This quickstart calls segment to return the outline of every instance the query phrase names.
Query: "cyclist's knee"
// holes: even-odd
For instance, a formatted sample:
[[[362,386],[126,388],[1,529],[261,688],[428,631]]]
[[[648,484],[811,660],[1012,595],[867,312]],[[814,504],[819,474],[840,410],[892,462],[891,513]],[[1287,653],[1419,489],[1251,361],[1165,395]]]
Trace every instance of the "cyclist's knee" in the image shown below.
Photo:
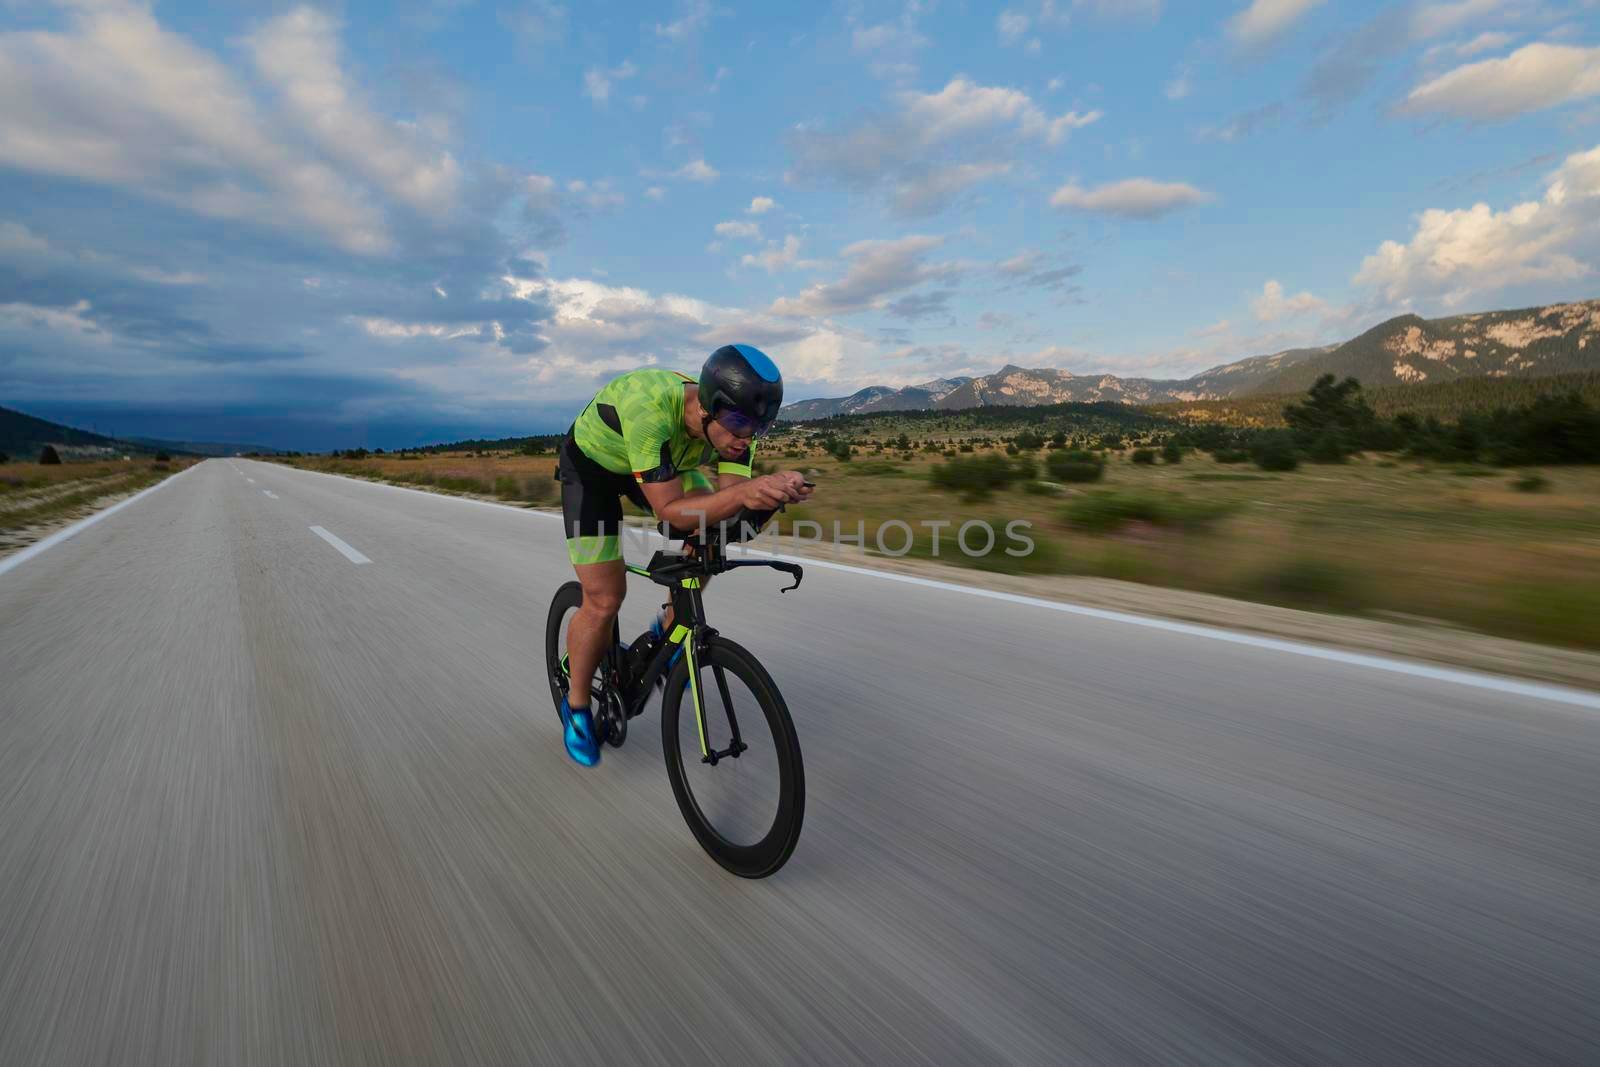
[[[625,595],[624,591],[605,589],[591,591],[585,588],[582,608],[601,614],[606,617],[612,617],[618,614]]]
[[[606,617],[613,617],[618,613],[626,593],[626,579],[625,574],[602,573],[585,576],[589,579],[581,582],[583,591],[583,608]]]

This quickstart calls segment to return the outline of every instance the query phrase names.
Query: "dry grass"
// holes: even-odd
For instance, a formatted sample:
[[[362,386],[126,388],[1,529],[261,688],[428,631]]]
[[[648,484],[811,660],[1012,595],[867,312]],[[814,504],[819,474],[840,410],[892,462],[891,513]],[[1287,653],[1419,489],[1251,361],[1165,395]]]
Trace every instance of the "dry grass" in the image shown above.
[[[1190,453],[1181,464],[1134,465],[1127,452],[1109,453],[1105,481],[1083,486],[1015,487],[974,503],[934,488],[927,477],[938,454],[859,451],[845,464],[812,449],[790,458],[781,439],[760,458],[777,468],[806,470],[819,487],[813,502],[779,517],[783,533],[798,519],[818,522],[829,540],[835,521],[847,537],[862,523],[871,547],[880,524],[899,518],[919,532],[913,555],[932,553],[923,520],[949,520],[939,555],[944,562],[1017,573],[1081,574],[1350,614],[1421,617],[1499,635],[1588,648],[1600,645],[1600,468],[1542,468],[1549,487],[1538,493],[1519,492],[1512,484],[1525,472],[1478,468],[1483,477],[1461,477],[1462,468],[1366,456],[1338,466],[1304,465],[1294,473],[1270,474]],[[404,460],[386,456],[359,461],[299,460],[305,467],[493,497],[500,482],[506,499],[550,508],[559,504],[553,457],[456,454]],[[949,549],[953,529],[976,517],[1001,527],[1015,518],[1029,522],[1037,550],[1021,560],[998,551],[977,560]],[[1111,527],[1081,517],[1106,512],[1136,516]],[[1099,510],[1080,503],[1087,494],[1118,494]],[[896,547],[904,535],[890,530],[885,540]]]
[[[60,464],[11,463],[0,466],[0,548],[16,547],[34,539],[42,531],[95,511],[105,500],[144,489],[185,468],[188,462],[155,463],[147,459],[124,461],[69,462]]]
[[[939,456],[897,461],[895,474],[850,474],[852,465],[814,454],[784,462],[813,470],[819,487],[814,503],[791,513],[851,532],[864,520],[871,546],[877,525],[895,517],[917,527],[922,520],[1023,519],[1032,522],[1042,558],[1019,561],[940,552],[946,562],[1019,572],[1036,571],[1109,577],[1286,605],[1361,614],[1420,616],[1488,633],[1600,649],[1600,472],[1600,468],[1542,468],[1548,490],[1533,495],[1513,488],[1522,472],[1490,469],[1485,477],[1462,478],[1454,467],[1404,462],[1382,467],[1382,456],[1270,475],[1191,454],[1179,465],[1135,466],[1125,454],[1110,453],[1105,481],[1087,486],[1061,486],[1059,496],[1034,495],[1019,487],[974,504],[933,489],[925,475]],[[1142,511],[1154,515],[1097,533],[1069,520],[1071,515]],[[1110,493],[1120,508],[1088,509],[1074,500]],[[1202,512],[1205,522],[1184,521]]]
[[[553,456],[528,456],[512,453],[473,454],[469,453],[448,453],[407,458],[386,455],[354,460],[308,457],[281,461],[305,469],[363,477],[442,492],[489,497],[532,505],[559,504],[559,485],[554,479],[556,461]]]

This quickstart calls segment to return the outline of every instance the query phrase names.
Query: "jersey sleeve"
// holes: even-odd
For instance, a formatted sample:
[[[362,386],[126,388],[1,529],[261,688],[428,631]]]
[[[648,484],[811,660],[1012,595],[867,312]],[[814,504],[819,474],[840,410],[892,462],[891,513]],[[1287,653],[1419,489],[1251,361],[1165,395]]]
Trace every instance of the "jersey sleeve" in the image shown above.
[[[638,483],[669,482],[678,475],[671,451],[671,428],[666,418],[656,412],[637,411],[623,418],[623,434],[630,466]]]
[[[752,476],[753,458],[756,446],[753,441],[745,450],[741,456],[734,460],[719,460],[717,467],[718,475],[729,474],[748,478]]]

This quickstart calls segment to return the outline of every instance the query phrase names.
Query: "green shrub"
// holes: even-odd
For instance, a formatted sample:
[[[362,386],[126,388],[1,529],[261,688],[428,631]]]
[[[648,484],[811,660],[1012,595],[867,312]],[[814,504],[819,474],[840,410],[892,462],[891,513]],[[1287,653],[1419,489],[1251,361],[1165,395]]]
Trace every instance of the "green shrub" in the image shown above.
[[[1005,449],[1007,456],[1016,456],[1020,454],[1020,451],[1015,444],[1008,444]]]
[[[41,465],[60,465],[62,461],[58,452],[52,445],[46,444],[41,450],[38,462]]]
[[[1299,457],[1291,441],[1281,436],[1266,437],[1256,444],[1251,453],[1254,461],[1260,469],[1275,471],[1291,471],[1298,467]]]
[[[1030,463],[1025,467],[996,453],[967,459],[956,458],[934,467],[930,473],[930,481],[937,488],[960,493],[969,499],[982,498],[997,490],[1006,489],[1016,482],[1030,480],[1036,473],[1036,466]]]
[[[1023,483],[1022,488],[1026,494],[1038,496],[1059,496],[1062,492],[1061,486],[1051,482],[1032,480]]]
[[[1132,452],[1130,458],[1133,463],[1141,465],[1153,465],[1156,460],[1156,455],[1153,450],[1145,448],[1138,448]]]
[[[153,460],[158,463],[170,463],[171,459],[170,455],[164,451],[158,451]]]
[[[1251,459],[1251,454],[1244,449],[1222,448],[1217,450],[1212,454],[1215,461],[1222,464],[1235,464],[1247,462]]]
[[[1044,439],[1037,433],[1025,430],[1017,435],[1014,440],[1017,447],[1024,451],[1037,451],[1043,447]]]
[[[1547,490],[1550,484],[1549,480],[1536,472],[1530,472],[1514,480],[1512,484],[1515,489],[1522,492],[1541,492]]]
[[[1070,483],[1085,483],[1099,481],[1104,475],[1104,464],[1099,457],[1091,453],[1079,450],[1067,450],[1047,453],[1046,467],[1054,481]]]
[[[0,465],[6,464],[10,462],[11,458],[7,453],[0,451]]]
[[[1177,464],[1182,462],[1183,456],[1183,450],[1179,445],[1174,442],[1169,442],[1162,448],[1162,459],[1168,464]]]
[[[494,494],[504,499],[517,499],[521,496],[520,488],[516,479],[508,474],[496,477],[493,487]]]
[[[1364,595],[1357,576],[1347,568],[1331,561],[1308,557],[1300,557],[1275,565],[1255,576],[1252,582],[1253,591],[1267,601],[1304,608],[1354,612],[1362,606]]]
[[[1160,526],[1199,530],[1232,511],[1234,506],[1225,502],[1187,499],[1177,494],[1109,490],[1084,494],[1068,504],[1062,514],[1068,523],[1089,533],[1104,534],[1131,522],[1142,521]]]
[[[1308,457],[1312,462],[1322,464],[1338,464],[1346,462],[1351,451],[1345,439],[1337,430],[1329,429],[1317,435],[1312,441],[1307,452]]]
[[[854,462],[844,473],[852,476],[865,475],[896,475],[902,472],[900,467],[895,463],[888,460],[870,460],[862,462]]]
[[[969,443],[964,443],[959,446],[958,451],[962,453],[972,453],[974,450],[974,446]]]

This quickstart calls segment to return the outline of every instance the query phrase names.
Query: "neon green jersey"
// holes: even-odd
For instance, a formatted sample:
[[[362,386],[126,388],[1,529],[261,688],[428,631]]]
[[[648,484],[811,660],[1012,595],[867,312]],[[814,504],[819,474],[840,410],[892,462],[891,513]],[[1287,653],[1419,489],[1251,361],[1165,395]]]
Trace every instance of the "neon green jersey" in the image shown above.
[[[708,441],[690,436],[685,421],[685,386],[697,384],[696,380],[675,371],[643,369],[623,374],[606,384],[578,417],[573,428],[574,440],[583,453],[602,467],[617,474],[632,473],[640,483],[665,482],[718,458],[717,472],[750,477],[754,444],[736,461],[721,460]]]

